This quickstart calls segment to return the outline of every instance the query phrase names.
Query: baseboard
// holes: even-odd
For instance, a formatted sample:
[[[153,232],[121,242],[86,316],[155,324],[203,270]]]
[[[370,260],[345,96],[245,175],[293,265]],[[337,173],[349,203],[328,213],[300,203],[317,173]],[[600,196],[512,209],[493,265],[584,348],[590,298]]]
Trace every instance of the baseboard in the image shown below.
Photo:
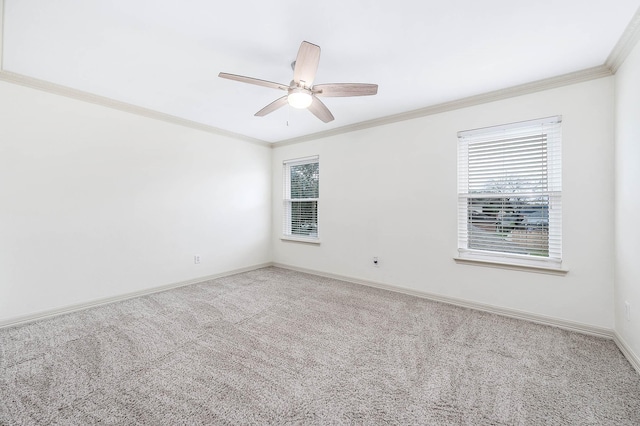
[[[268,262],[245,267],[184,281],[92,301],[8,319],[0,320],[0,328],[5,328],[49,318],[60,315],[83,310],[173,289],[193,284],[272,266],[362,285],[410,295],[453,305],[473,309],[560,328],[605,338],[612,339],[635,370],[640,374],[640,357],[633,351],[622,337],[614,330],[507,308],[415,290],[403,287],[314,270],[280,263]]]
[[[273,266],[305,273],[367,286],[401,293],[449,304],[472,309],[496,314],[517,319],[521,319],[540,324],[552,326],[568,330],[610,339],[614,339],[614,330],[581,323],[527,312],[518,310],[480,303],[468,300],[439,295],[434,293],[424,292],[403,287],[340,275],[278,263],[273,263]]]
[[[615,331],[613,339],[616,344],[620,350],[630,363],[636,371],[640,374],[640,357],[635,353],[621,336]]]
[[[96,299],[88,302],[76,304],[22,316],[0,320],[0,328],[5,328],[45,319],[60,315],[83,310],[113,303],[169,290],[218,278],[229,276],[262,268],[272,266],[273,262],[264,263],[236,269],[175,283],[168,284],[143,290],[106,298]]]

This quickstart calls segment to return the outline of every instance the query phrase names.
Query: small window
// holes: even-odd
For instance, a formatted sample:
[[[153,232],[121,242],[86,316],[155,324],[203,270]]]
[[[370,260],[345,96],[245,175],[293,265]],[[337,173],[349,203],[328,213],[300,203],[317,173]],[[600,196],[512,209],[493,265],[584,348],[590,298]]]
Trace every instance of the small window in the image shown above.
[[[561,117],[550,118],[463,132],[458,133],[458,247],[461,258],[492,261],[527,266],[559,267],[562,259],[561,244]]]
[[[319,157],[314,157],[284,161],[283,166],[284,201],[283,228],[284,237],[312,241],[318,241],[318,212],[319,190]]]

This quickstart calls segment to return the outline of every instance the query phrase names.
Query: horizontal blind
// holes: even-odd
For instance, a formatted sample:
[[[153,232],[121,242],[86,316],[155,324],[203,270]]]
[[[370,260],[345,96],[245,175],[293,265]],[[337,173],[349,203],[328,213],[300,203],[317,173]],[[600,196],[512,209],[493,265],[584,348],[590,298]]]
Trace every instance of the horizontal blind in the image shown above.
[[[317,156],[308,158],[285,161],[283,169],[284,197],[283,234],[289,236],[318,238],[318,211],[319,189],[319,161]]]
[[[543,259],[559,262],[561,257],[561,151],[560,116],[544,119],[458,133],[458,222],[459,248],[461,253],[466,251],[484,255],[516,258]]]

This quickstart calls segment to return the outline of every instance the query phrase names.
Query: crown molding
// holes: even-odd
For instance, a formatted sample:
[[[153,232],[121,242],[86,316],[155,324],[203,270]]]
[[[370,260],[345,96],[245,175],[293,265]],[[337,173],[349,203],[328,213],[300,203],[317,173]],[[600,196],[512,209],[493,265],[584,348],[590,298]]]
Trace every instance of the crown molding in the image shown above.
[[[299,137],[276,142],[271,145],[275,148],[300,143],[341,134],[399,122],[483,104],[569,85],[605,77],[613,75],[611,69],[605,65],[595,67],[545,79],[493,91],[456,100],[442,103],[415,110],[371,120]]]
[[[4,70],[3,69],[3,56],[4,36],[4,17],[5,5],[4,0],[0,0],[0,71]]]
[[[468,97],[389,116],[379,118],[298,137],[274,142],[269,142],[157,111],[38,79],[20,74],[3,70],[3,45],[5,0],[0,0],[0,80],[99,105],[191,128],[220,136],[228,137],[264,146],[275,148],[319,139],[441,113],[546,90],[613,75],[621,65],[640,39],[640,8],[636,12],[604,64],[583,70]]]
[[[272,145],[268,142],[253,138],[207,125],[150,109],[134,105],[76,89],[12,72],[0,70],[0,81],[12,83],[58,95],[115,109],[149,118],[183,126],[202,131],[219,136],[228,137],[267,147]]]
[[[640,7],[634,15],[608,57],[605,64],[615,74],[635,46],[640,40]]]
[[[507,88],[435,105],[411,111],[344,126],[330,130],[272,143],[246,136],[168,114],[61,85],[12,72],[0,70],[0,81],[12,83],[62,96],[111,108],[126,112],[191,128],[220,136],[233,138],[260,145],[274,148],[323,138],[427,116],[510,98],[613,75],[611,69],[605,65],[596,67]],[[4,6],[4,1],[0,0],[0,6]]]
[[[271,143],[261,140],[182,118],[168,114],[101,96],[20,74],[4,70],[3,61],[5,1],[0,0],[0,81],[12,83],[58,95],[111,108],[130,113],[206,132],[214,135],[232,138],[270,148]]]

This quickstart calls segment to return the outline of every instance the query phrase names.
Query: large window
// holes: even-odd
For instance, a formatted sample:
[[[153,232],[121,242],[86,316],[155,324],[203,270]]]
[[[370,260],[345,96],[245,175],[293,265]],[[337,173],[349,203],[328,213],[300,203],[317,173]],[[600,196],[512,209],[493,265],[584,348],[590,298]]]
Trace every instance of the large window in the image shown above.
[[[314,157],[284,161],[283,166],[284,201],[283,228],[283,235],[293,239],[318,240],[318,212],[319,190],[319,157]]]
[[[526,265],[557,267],[561,261],[561,117],[550,118],[462,132],[458,133],[458,247],[461,258],[484,260]]]

